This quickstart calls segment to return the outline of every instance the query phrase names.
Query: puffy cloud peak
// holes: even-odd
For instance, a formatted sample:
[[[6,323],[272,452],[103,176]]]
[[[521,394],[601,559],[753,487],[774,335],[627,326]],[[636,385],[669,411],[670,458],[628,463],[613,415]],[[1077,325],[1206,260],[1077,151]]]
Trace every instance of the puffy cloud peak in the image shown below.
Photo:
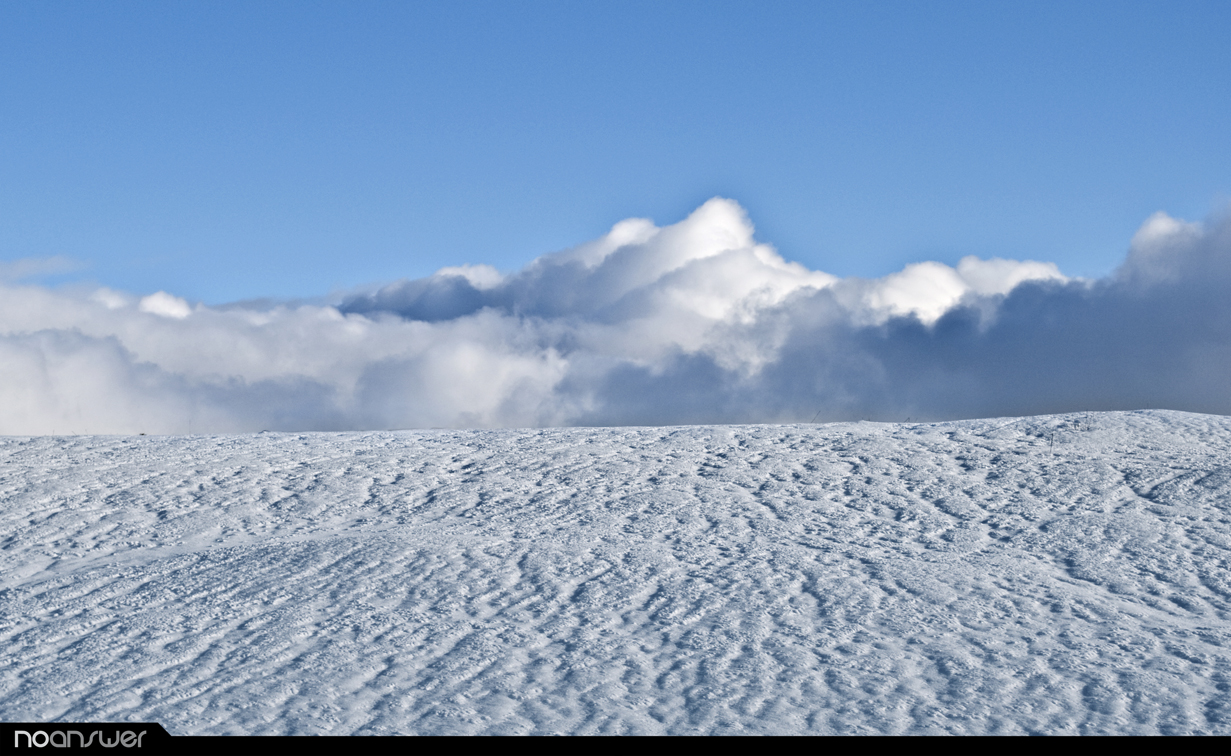
[[[140,299],[138,308],[140,311],[168,318],[181,319],[188,317],[192,312],[191,308],[186,301],[162,291],[160,291]]]

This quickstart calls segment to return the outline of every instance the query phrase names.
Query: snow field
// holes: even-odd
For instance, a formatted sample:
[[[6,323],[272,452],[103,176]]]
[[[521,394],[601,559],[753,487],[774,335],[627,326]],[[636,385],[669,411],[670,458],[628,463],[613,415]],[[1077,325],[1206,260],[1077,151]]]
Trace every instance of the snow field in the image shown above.
[[[1149,411],[939,423],[282,434],[219,437],[0,438],[0,720],[159,721],[173,734],[466,734],[1231,733],[1231,418]]]

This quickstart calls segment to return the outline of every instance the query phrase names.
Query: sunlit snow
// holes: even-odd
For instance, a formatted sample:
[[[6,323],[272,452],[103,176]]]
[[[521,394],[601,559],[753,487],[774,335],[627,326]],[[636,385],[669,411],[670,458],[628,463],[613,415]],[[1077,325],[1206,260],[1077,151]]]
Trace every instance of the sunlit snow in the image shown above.
[[[1231,733],[1231,417],[1149,411],[936,423],[450,431],[164,437],[0,438],[0,721],[159,721],[173,734],[998,733]]]

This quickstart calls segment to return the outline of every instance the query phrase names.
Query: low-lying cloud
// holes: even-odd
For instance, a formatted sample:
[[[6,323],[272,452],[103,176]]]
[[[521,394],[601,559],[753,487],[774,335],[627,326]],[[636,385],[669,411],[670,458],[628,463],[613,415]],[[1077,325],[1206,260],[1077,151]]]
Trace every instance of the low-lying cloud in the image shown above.
[[[459,427],[777,422],[856,419],[917,420],[1151,407],[1231,414],[1231,288],[1231,222],[1225,216],[1199,225],[1156,214],[1136,233],[1121,269],[1097,281],[1068,279],[1051,263],[967,257],[955,267],[924,261],[879,279],[842,279],[790,262],[754,238],[752,225],[736,202],[715,198],[679,223],[661,228],[644,219],[622,220],[604,237],[536,260],[511,275],[483,265],[461,265],[348,299],[337,305],[205,307],[163,291],[141,297],[110,290],[52,289],[13,282],[16,272],[41,269],[37,263],[8,264],[9,280],[0,279],[0,434],[163,433]]]

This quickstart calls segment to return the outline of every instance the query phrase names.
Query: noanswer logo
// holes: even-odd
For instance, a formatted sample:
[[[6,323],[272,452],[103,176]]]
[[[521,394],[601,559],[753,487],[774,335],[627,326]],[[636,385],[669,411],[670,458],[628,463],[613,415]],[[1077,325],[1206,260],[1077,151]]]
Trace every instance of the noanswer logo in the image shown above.
[[[46,749],[101,749],[144,750],[169,743],[170,736],[160,724],[152,723],[0,723],[0,750],[36,751]]]

